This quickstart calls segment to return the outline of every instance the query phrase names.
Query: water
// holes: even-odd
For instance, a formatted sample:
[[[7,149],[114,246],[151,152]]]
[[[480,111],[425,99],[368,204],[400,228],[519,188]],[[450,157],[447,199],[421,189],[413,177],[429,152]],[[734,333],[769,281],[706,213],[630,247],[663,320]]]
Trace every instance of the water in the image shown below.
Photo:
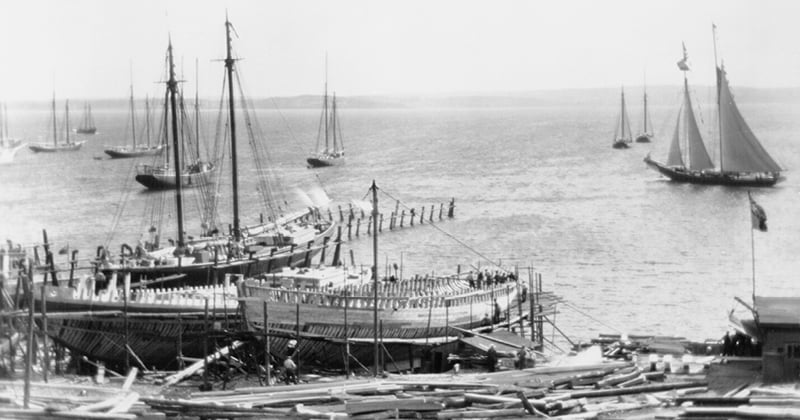
[[[611,149],[617,95],[611,93],[608,98],[491,108],[446,107],[442,108],[347,109],[345,100],[340,101],[347,160],[346,166],[312,171],[303,164],[315,141],[319,112],[314,109],[259,110],[258,117],[271,145],[272,159],[286,186],[311,187],[316,173],[337,204],[364,198],[373,179],[384,192],[416,208],[456,200],[456,219],[442,223],[384,234],[379,243],[379,264],[403,262],[404,274],[453,272],[457,264],[487,267],[490,259],[507,267],[531,265],[544,275],[544,284],[569,302],[560,306],[556,322],[571,337],[585,340],[606,332],[678,335],[698,339],[722,336],[727,326],[727,312],[734,307],[734,295],[749,301],[752,291],[750,218],[746,189],[672,184],[645,167],[642,158],[651,148],[655,159],[665,158],[667,125],[660,127],[654,144],[636,144],[626,151]],[[104,145],[121,144],[127,116],[124,107],[104,109],[93,106],[99,131],[80,152],[48,155],[21,151],[13,164],[1,167],[0,236],[22,242],[40,241],[43,227],[59,248],[67,243],[86,257],[107,239],[118,209],[123,214],[110,246],[116,250],[122,242],[134,243],[147,226],[146,207],[159,195],[147,192],[131,181],[134,161],[100,159]],[[755,232],[757,293],[767,295],[794,295],[799,261],[798,176],[788,171],[788,179],[774,188],[752,190],[768,215],[769,233]],[[800,155],[793,136],[800,128],[797,103],[751,98],[739,102],[746,119],[771,153],[787,168],[800,168]],[[260,210],[245,142],[240,141],[243,222],[254,222]],[[46,135],[47,110],[30,109],[12,112],[12,133],[28,139]],[[371,240],[350,242],[357,264],[371,264]],[[669,121],[676,107],[652,100],[653,121]],[[381,208],[388,215],[396,202],[380,193]],[[198,230],[197,213],[189,210],[187,229]],[[196,191],[188,191],[186,202],[197,201]],[[231,208],[226,199],[222,211],[224,221]],[[636,121],[638,109],[631,108],[630,115]]]

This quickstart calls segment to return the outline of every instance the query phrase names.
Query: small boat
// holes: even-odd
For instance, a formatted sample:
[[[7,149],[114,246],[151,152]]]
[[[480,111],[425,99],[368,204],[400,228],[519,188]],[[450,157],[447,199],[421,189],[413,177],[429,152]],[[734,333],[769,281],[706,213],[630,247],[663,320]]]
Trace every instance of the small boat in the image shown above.
[[[53,143],[51,144],[42,143],[29,145],[30,149],[35,152],[50,152],[73,151],[79,150],[86,141],[75,141],[70,139],[69,114],[69,101],[66,101],[65,108],[65,131],[64,129],[65,139],[64,143],[59,143],[58,138],[58,134],[56,108],[56,102],[55,95],[54,93],[52,103],[52,119]]]
[[[688,70],[686,50],[684,46],[684,58],[677,64],[684,73],[684,101],[676,125],[666,162],[662,163],[652,160],[649,154],[644,158],[646,164],[671,180],[677,182],[699,184],[762,187],[773,186],[782,179],[780,173],[783,169],[769,154],[746,123],[733,99],[723,66],[716,66],[717,79],[717,108],[720,134],[719,167],[715,167],[705,147],[692,109],[686,74]]]
[[[310,167],[318,167],[339,166],[345,163],[343,139],[337,113],[336,96],[335,91],[333,95],[329,113],[327,85],[326,79],[323,106],[323,110],[318,131],[316,153],[307,158],[307,162]],[[321,144],[324,137],[324,148]]]
[[[79,134],[95,134],[97,130],[91,111],[91,105],[87,103],[84,110],[84,116],[81,125],[77,128],[76,132]]]
[[[8,128],[7,109],[4,103],[0,109],[3,113],[0,117],[0,164],[12,162],[17,152],[26,146],[20,139],[10,137],[8,133]]]
[[[145,130],[146,144],[137,144],[136,122],[133,89],[131,85],[130,105],[131,133],[132,145],[127,145],[108,148],[103,151],[112,158],[133,158],[137,157],[158,155],[163,152],[164,144],[151,145],[150,111],[149,106],[149,98],[145,102]]]
[[[615,128],[614,141],[613,139],[612,147],[616,149],[626,149],[632,141],[632,137],[629,120],[626,109],[625,102],[624,89],[621,93],[621,108],[618,123]]]
[[[650,118],[649,118],[647,94],[646,89],[643,96],[644,111],[643,109],[643,125],[642,130],[637,136],[635,140],[638,143],[650,143],[653,137],[652,128],[652,124],[650,124]]]

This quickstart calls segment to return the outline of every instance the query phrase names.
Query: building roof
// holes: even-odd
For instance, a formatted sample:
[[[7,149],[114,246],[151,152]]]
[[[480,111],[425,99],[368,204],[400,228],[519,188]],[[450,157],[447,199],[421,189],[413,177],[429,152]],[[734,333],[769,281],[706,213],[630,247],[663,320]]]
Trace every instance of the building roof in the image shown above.
[[[800,297],[763,297],[755,296],[755,308],[758,315],[758,321],[760,325],[769,326],[800,327]]]

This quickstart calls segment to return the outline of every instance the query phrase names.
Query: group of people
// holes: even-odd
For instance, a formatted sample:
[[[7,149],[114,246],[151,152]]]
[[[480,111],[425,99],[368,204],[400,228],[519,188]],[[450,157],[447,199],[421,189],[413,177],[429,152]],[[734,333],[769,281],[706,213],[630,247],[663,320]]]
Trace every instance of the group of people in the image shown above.
[[[476,288],[481,289],[485,287],[491,287],[495,285],[503,284],[509,282],[513,283],[517,281],[517,276],[513,273],[496,270],[493,274],[490,270],[477,271],[479,272],[475,275],[471,272],[467,274],[467,279],[471,288]]]
[[[521,346],[516,353],[514,364],[517,369],[523,369],[535,366],[535,354],[525,346]],[[487,366],[489,372],[495,372],[497,368],[498,356],[496,348],[492,343],[487,351]]]
[[[761,344],[750,337],[738,331],[736,331],[732,337],[728,331],[723,338],[722,349],[722,356],[737,356],[744,357],[761,356]]]

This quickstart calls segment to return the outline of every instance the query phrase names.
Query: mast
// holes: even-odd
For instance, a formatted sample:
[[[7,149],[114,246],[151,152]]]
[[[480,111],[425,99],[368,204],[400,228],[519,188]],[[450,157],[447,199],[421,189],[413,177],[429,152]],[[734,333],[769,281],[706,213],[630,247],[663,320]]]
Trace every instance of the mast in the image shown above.
[[[133,149],[136,150],[136,135],[135,124],[134,101],[133,86],[131,83],[130,90],[130,98],[131,120],[131,126],[133,146]]]
[[[647,94],[645,90],[644,97],[644,134],[648,134],[647,122],[648,118],[647,109]]]
[[[335,154],[337,151],[337,138],[336,115],[336,95],[334,91],[332,101],[331,124],[332,124],[333,146],[333,153]]]
[[[373,376],[378,377],[379,361],[379,345],[378,330],[379,326],[378,319],[378,288],[379,284],[378,279],[378,208],[377,187],[374,179],[371,187],[373,198],[372,220],[373,222],[373,272],[372,270],[374,298],[373,307],[374,337],[374,365]]]
[[[229,105],[231,140],[232,181],[233,203],[233,234],[235,242],[241,239],[239,212],[237,153],[236,145],[235,116],[234,108],[235,104],[234,98],[233,81],[234,60],[231,54],[231,29],[232,25],[228,20],[226,13],[226,49],[227,55],[225,61],[225,66],[227,70],[229,97]]]
[[[329,135],[328,122],[329,124],[328,117],[329,119],[328,112],[328,99],[327,90],[328,68],[328,61],[326,53],[325,66],[325,72],[324,95],[324,110],[325,132],[325,154],[328,154],[329,150]]]
[[[69,115],[69,100],[66,100],[65,105],[65,111],[66,139],[66,144],[70,144],[70,136]]]
[[[196,85],[194,111],[195,109],[195,133],[196,137],[197,157],[198,161],[200,158],[200,145],[199,122],[199,92],[199,71],[198,58],[196,58]]]
[[[145,103],[145,109],[146,113],[145,118],[145,130],[147,142],[147,149],[150,149],[150,117],[149,98],[150,97],[146,96]]]
[[[718,65],[716,37],[716,25],[712,22],[712,36],[714,52],[715,66],[715,71],[717,86],[717,104],[718,118],[719,140],[720,155],[719,158],[720,172],[724,172],[723,153],[723,135],[721,109],[721,94],[720,90],[721,88],[721,79],[720,69]]]
[[[52,106],[53,124],[53,141],[54,147],[57,147],[57,131],[56,110],[56,105],[55,92],[53,92]]]
[[[168,48],[168,56],[169,78],[167,83],[172,122],[171,126],[173,139],[173,150],[175,165],[174,170],[175,172],[176,198],[178,231],[177,248],[183,248],[184,244],[183,212],[181,190],[182,190],[181,181],[179,139],[178,134],[177,111],[177,82],[175,78],[171,39]]]

